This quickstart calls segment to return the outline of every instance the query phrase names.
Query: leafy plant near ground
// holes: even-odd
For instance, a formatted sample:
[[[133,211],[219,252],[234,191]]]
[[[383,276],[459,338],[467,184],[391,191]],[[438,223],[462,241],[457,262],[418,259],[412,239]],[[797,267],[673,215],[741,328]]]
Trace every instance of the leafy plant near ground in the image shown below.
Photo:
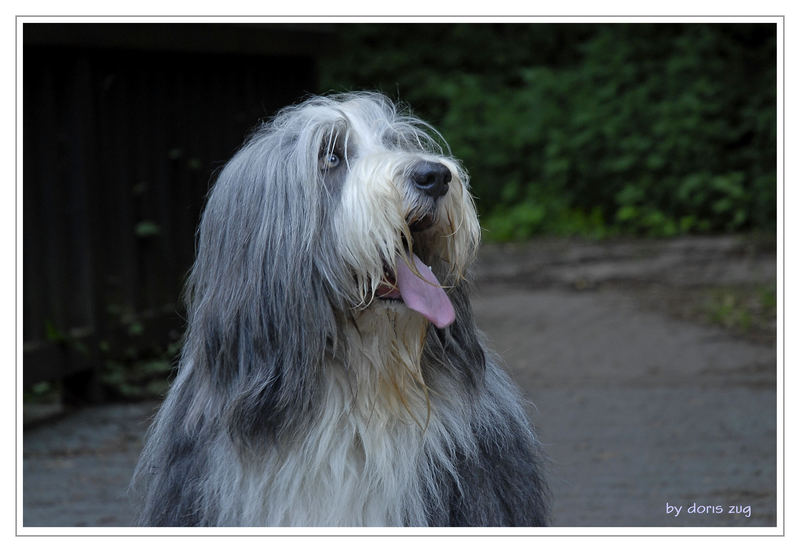
[[[761,331],[774,331],[776,322],[776,290],[774,285],[767,285],[755,288],[718,288],[710,291],[703,307],[708,321],[726,328],[740,332]]]
[[[123,361],[111,360],[106,363],[101,373],[101,381],[108,391],[117,398],[132,399],[159,398],[163,397],[169,386],[169,377],[172,373],[173,367],[168,354],[164,354],[164,358],[130,358]]]
[[[159,340],[147,340],[137,345],[135,340],[127,340],[125,336],[135,338],[144,334],[148,322],[135,313],[132,307],[115,304],[109,304],[106,309],[119,333],[112,341],[101,341],[98,345],[98,351],[91,352],[86,343],[59,330],[50,321],[46,325],[46,337],[52,343],[62,345],[74,353],[94,359],[99,383],[102,389],[102,396],[107,399],[135,400],[161,398],[167,391],[170,379],[174,375],[175,361],[179,353],[181,341],[173,335],[173,341],[164,344]],[[51,403],[60,401],[63,385],[58,381],[42,381],[24,388],[23,399],[25,403]]]
[[[166,393],[169,385],[169,379],[174,369],[174,361],[180,349],[180,341],[174,341],[163,345],[150,344],[145,346],[129,345],[125,347],[114,347],[107,343],[100,343],[102,355],[102,366],[99,374],[100,380],[106,392],[114,398],[131,399],[160,398]],[[117,319],[117,324],[129,337],[136,337],[144,332],[146,323],[129,307],[113,304],[107,307],[109,314]]]
[[[666,236],[680,234],[774,229],[776,189],[776,55],[775,26],[761,24],[601,25],[370,25],[338,26],[340,48],[321,64],[325,89],[379,89],[408,101],[418,114],[434,122],[469,169],[489,240],[523,239],[538,233],[596,236],[623,234]]]
[[[60,382],[45,381],[41,381],[23,389],[23,404],[36,403],[42,403],[51,404],[59,401],[61,394],[61,387]]]

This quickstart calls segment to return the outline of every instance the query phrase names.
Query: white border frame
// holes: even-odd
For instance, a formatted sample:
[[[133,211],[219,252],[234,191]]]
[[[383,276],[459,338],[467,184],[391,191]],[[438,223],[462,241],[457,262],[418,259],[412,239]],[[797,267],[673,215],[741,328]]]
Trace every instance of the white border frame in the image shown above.
[[[15,493],[16,535],[21,536],[259,536],[528,536],[532,535],[553,536],[784,536],[785,510],[785,386],[784,274],[785,252],[784,196],[785,192],[784,92],[785,60],[784,16],[508,16],[299,16],[290,15],[265,17],[215,16],[16,16],[16,38],[15,199],[16,294],[15,309],[15,386],[16,480]],[[22,186],[22,78],[23,60],[22,27],[24,23],[72,22],[116,23],[344,23],[353,21],[381,23],[465,22],[506,23],[772,23],[777,24],[777,180],[778,184],[777,231],[777,391],[776,427],[778,464],[776,474],[777,490],[776,527],[732,528],[658,527],[602,527],[494,528],[304,528],[300,529],[278,528],[196,529],[156,528],[24,527],[22,495],[22,332]]]

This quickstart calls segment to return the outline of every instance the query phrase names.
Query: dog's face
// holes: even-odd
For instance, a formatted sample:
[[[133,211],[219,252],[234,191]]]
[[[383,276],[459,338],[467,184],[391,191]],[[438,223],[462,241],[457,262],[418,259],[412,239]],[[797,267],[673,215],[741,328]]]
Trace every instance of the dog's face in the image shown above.
[[[222,170],[206,205],[198,235],[197,259],[187,286],[191,327],[206,328],[224,347],[235,348],[244,329],[260,337],[255,342],[267,352],[270,347],[296,351],[297,366],[319,356],[337,341],[343,322],[375,313],[407,313],[409,320],[429,321],[441,328],[453,322],[452,287],[458,286],[476,252],[480,231],[466,175],[457,161],[443,153],[436,131],[420,120],[398,112],[389,100],[378,94],[362,93],[314,98],[281,111],[271,121],[261,126]]]
[[[339,199],[333,202],[332,231],[339,239],[334,241],[338,256],[352,276],[352,286],[348,294],[355,309],[413,309],[440,328],[450,325],[456,315],[446,292],[462,279],[468,265],[472,262],[479,239],[479,227],[465,172],[453,158],[443,155],[421,121],[397,114],[391,105],[371,95],[360,95],[329,106],[326,132],[320,133],[317,164],[321,193]]]

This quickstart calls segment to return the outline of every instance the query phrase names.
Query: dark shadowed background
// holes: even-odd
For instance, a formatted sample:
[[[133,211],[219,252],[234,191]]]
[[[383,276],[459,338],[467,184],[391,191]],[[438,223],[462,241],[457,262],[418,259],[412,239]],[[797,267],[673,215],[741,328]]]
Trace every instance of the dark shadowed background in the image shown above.
[[[476,312],[482,327],[533,404],[530,412],[551,455],[557,525],[770,526],[776,525],[775,426],[776,55],[776,24],[27,24],[23,26],[23,149],[24,525],[127,525],[131,522],[124,491],[149,416],[168,386],[183,329],[180,289],[194,255],[194,232],[213,177],[259,121],[309,94],[361,89],[380,90],[434,125],[469,170],[486,243],[477,266]],[[725,514],[686,512],[692,504],[726,506]],[[666,513],[667,503],[685,506],[679,517]]]

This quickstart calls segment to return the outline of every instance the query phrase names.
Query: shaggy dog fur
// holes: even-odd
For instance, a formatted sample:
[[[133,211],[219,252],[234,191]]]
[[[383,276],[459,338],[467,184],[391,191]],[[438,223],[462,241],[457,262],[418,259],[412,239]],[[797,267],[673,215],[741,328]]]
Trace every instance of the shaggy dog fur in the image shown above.
[[[520,396],[475,326],[468,296],[467,274],[479,241],[479,228],[466,174],[434,129],[404,112],[378,93],[356,93],[311,99],[285,110],[260,127],[223,169],[209,197],[198,232],[197,257],[187,285],[188,326],[176,379],[150,430],[132,485],[142,500],[140,524],[176,526],[535,526],[547,524],[548,512],[538,444],[527,421]]]

